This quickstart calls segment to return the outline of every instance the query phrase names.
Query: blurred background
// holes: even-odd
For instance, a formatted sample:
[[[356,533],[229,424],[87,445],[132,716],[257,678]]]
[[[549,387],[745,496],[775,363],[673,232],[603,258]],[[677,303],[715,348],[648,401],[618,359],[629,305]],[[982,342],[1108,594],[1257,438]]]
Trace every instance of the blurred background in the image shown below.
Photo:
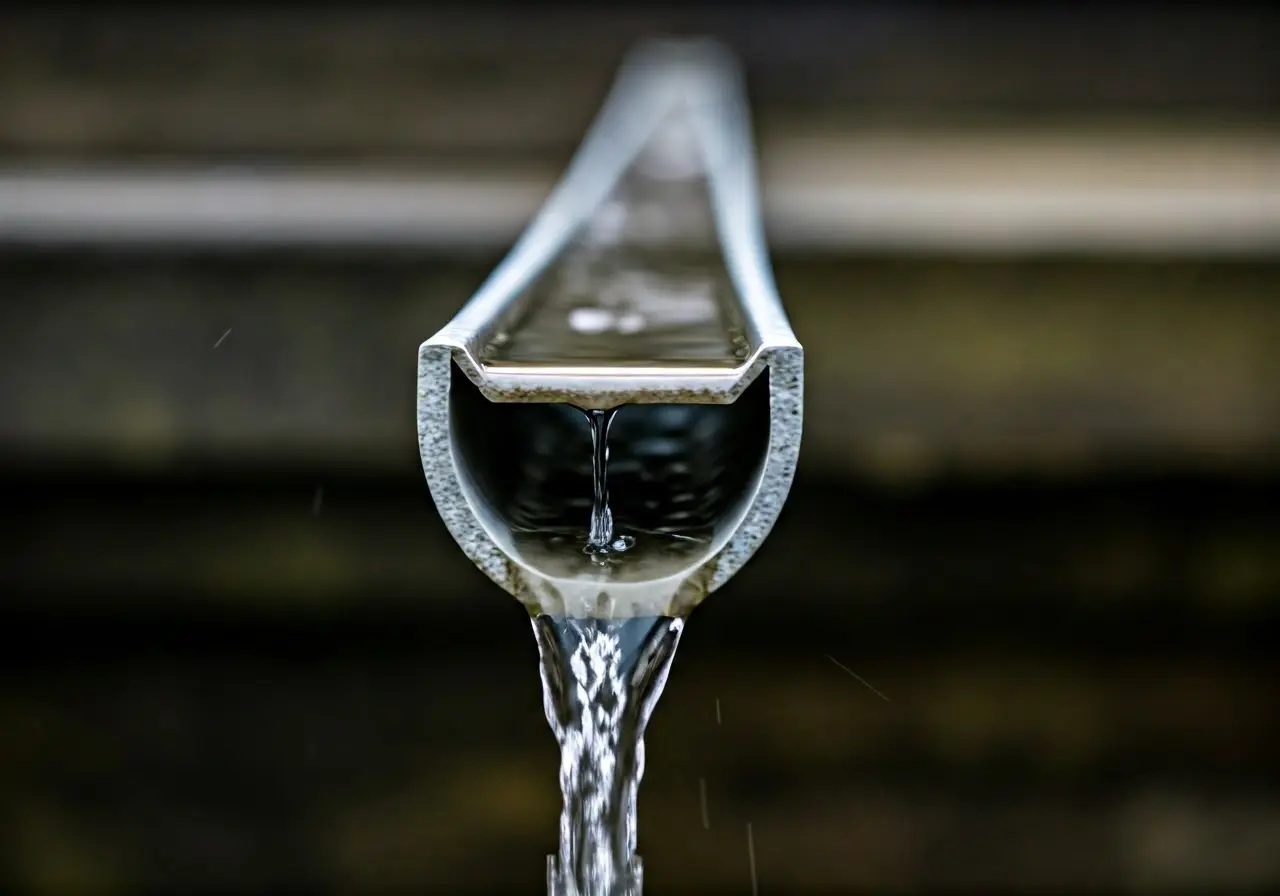
[[[545,856],[557,848],[557,750],[542,714],[534,644],[523,610],[470,566],[440,523],[421,472],[414,429],[415,349],[467,299],[537,209],[592,118],[626,47],[645,34],[713,33],[730,42],[748,66],[777,281],[808,354],[806,440],[791,503],[755,561],[695,613],[652,726],[640,803],[640,848],[651,893],[752,893],[746,827],[751,824],[758,893],[1259,890],[1280,884],[1280,758],[1270,635],[1280,604],[1280,21],[1259,6],[945,8],[924,6],[651,7],[440,10],[49,11],[0,14],[0,487],[10,534],[0,549],[0,887],[8,892],[545,892]]]

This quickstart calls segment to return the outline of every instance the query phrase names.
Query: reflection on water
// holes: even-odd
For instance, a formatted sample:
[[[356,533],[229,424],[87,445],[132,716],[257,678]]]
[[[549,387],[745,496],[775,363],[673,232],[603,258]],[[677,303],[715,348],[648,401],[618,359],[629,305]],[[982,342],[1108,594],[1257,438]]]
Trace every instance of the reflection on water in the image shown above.
[[[747,338],[729,299],[732,290],[722,258],[712,248],[716,243],[709,193],[697,145],[687,138],[686,116],[678,109],[658,131],[605,203],[590,217],[577,236],[495,325],[482,348],[481,362],[493,365],[592,363],[601,365],[735,367],[750,353]]]

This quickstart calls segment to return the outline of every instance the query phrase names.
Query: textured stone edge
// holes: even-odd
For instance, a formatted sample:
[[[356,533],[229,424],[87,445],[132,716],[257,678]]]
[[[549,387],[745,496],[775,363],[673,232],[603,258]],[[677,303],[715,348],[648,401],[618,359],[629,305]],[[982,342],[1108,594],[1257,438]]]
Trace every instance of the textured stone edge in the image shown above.
[[[774,347],[768,350],[770,418],[767,454],[756,490],[729,540],[713,559],[706,586],[707,594],[723,586],[755,553],[770,533],[789,494],[797,466],[803,430],[803,350],[799,345]]]
[[[453,347],[427,342],[420,347],[418,363],[417,420],[420,457],[433,501],[449,532],[467,556],[491,579],[510,594],[520,597],[519,584],[511,561],[493,540],[477,516],[460,476],[458,465],[453,455],[454,450],[450,424],[450,397]]]

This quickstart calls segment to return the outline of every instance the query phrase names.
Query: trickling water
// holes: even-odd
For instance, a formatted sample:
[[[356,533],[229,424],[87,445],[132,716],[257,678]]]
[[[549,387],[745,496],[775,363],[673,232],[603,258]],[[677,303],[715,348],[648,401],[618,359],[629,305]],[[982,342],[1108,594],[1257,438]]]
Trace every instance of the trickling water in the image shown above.
[[[590,423],[592,447],[593,500],[588,539],[588,547],[598,552],[608,552],[613,540],[613,520],[608,498],[607,465],[608,461],[608,431],[617,409],[591,410],[586,412]]]
[[[640,896],[642,883],[640,862],[636,854],[636,795],[645,768],[643,733],[664,686],[683,628],[682,618],[644,617],[621,620],[579,619],[541,615],[532,620],[538,645],[546,716],[561,748],[560,782],[563,796],[559,852],[549,860],[548,883],[550,896]]]
[[[592,464],[593,498],[586,552],[599,562],[607,561],[609,555],[626,551],[634,545],[634,537],[626,535],[615,537],[612,512],[609,502],[607,465],[609,456],[608,443],[609,429],[618,408],[584,411],[589,421],[592,445]]]

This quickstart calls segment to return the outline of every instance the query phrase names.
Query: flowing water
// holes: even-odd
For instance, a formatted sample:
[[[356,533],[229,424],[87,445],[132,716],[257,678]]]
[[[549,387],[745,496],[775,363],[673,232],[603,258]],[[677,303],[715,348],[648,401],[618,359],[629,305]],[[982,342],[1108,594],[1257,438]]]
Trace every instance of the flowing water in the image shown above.
[[[663,688],[683,629],[682,618],[656,617],[611,620],[558,618],[542,615],[532,621],[540,652],[545,714],[561,748],[560,782],[563,800],[559,851],[550,861],[548,885],[551,896],[640,896],[642,879],[636,848],[636,799],[645,764],[643,733]]]
[[[615,407],[608,410],[593,410],[586,412],[591,428],[593,497],[587,548],[589,552],[603,557],[611,552],[622,552],[633,546],[634,540],[621,537],[615,540],[612,511],[609,505],[607,469],[608,455],[608,434],[610,425],[617,411]]]
[[[658,616],[611,619],[539,615],[532,620],[539,650],[545,714],[561,749],[560,782],[563,800],[559,852],[548,860],[549,896],[640,896],[643,876],[636,850],[636,799],[645,764],[643,734],[661,694],[683,630],[684,619]],[[615,410],[585,412],[591,428],[593,501],[585,537],[545,531],[534,540],[545,553],[558,556],[568,569],[605,578],[624,577],[627,570],[646,566],[645,558],[702,546],[703,538],[666,533],[617,534],[609,502],[607,471],[609,429]]]

